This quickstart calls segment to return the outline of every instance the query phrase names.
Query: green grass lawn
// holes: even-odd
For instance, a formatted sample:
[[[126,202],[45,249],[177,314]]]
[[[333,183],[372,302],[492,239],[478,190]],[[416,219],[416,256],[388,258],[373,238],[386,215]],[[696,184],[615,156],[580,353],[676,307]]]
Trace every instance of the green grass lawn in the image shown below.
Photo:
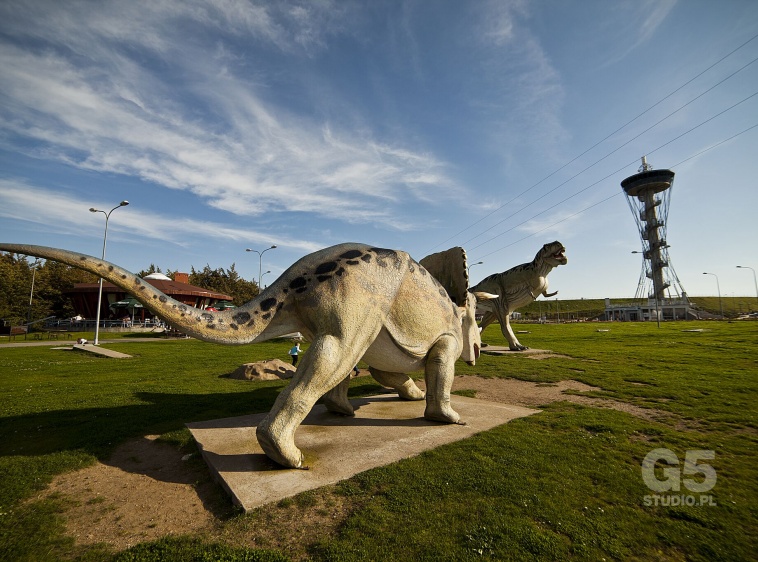
[[[474,368],[458,362],[457,373],[516,378],[545,384],[572,378],[602,389],[591,394],[666,412],[667,423],[648,421],[614,410],[583,407],[565,402],[546,405],[543,412],[413,458],[357,475],[324,492],[347,500],[351,511],[335,535],[306,547],[314,560],[749,560],[758,552],[758,479],[756,457],[758,441],[758,322],[693,322],[656,325],[640,323],[537,325],[514,325],[523,344],[572,356],[537,361],[522,357],[482,356]],[[63,532],[64,499],[31,500],[56,475],[106,458],[123,441],[149,434],[163,434],[188,446],[184,422],[267,411],[284,383],[236,381],[221,377],[245,362],[276,357],[286,360],[287,342],[270,342],[233,348],[183,339],[179,341],[112,343],[106,347],[134,355],[130,360],[113,360],[42,347],[0,348],[0,560],[283,560],[283,552],[250,549],[201,536],[167,539],[115,553],[103,547],[79,548]],[[646,506],[645,497],[653,494],[642,481],[641,460],[657,447],[671,449],[683,463],[687,450],[714,450],[715,487],[706,494],[694,494],[683,487],[677,495],[710,496],[710,506]],[[230,536],[240,529],[254,528],[263,511],[235,514],[218,523]],[[380,388],[363,376],[352,382],[351,395],[375,392]],[[497,324],[484,331],[484,342],[504,345]],[[307,500],[293,502],[308,516]]]

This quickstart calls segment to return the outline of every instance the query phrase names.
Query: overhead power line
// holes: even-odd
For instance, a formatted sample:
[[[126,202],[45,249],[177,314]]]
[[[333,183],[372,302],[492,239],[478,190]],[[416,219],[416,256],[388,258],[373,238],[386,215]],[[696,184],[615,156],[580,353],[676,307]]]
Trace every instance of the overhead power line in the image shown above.
[[[623,191],[618,191],[613,194],[541,229],[525,236],[515,241],[490,252],[476,257],[474,260],[479,260],[512,246],[556,226],[620,195],[622,195]],[[675,168],[680,165],[738,137],[758,127],[758,123],[749,127],[698,152],[689,156],[670,167]],[[506,231],[506,233],[532,220],[542,214],[579,194],[584,191],[621,171],[629,165],[625,166],[598,181],[579,192],[534,216]],[[673,139],[651,152],[655,152],[677,139]],[[690,130],[693,130],[705,123],[704,122]],[[483,245],[483,243],[471,249],[475,249]]]
[[[652,105],[582,152],[531,186],[468,226],[432,247],[430,251],[466,232],[524,195],[604,142],[653,109],[707,72],[756,39],[758,34],[756,34],[703,70],[660,99]],[[758,59],[754,59],[719,82],[677,110],[680,110],[704,95],[748,66],[754,63]],[[594,163],[536,200],[529,204],[530,205],[552,192],[609,156],[612,152]],[[464,243],[465,244],[490,230],[516,214],[516,212]],[[640,134],[648,131],[663,121],[662,120]],[[667,116],[664,120],[672,115],[673,113]],[[521,210],[527,207],[522,207]]]

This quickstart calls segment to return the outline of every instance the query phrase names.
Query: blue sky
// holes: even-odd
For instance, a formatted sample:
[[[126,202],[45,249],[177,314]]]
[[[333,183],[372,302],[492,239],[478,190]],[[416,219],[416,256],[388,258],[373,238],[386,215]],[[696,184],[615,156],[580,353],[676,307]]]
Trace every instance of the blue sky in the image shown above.
[[[473,281],[530,260],[544,243],[558,239],[566,245],[569,264],[552,272],[549,282],[560,298],[632,297],[640,271],[639,238],[619,181],[637,172],[640,157],[676,172],[668,223],[669,253],[684,288],[691,296],[716,294],[715,279],[702,271],[717,273],[722,295],[755,295],[752,273],[734,266],[758,267],[758,195],[758,5],[754,0],[484,1],[475,0],[250,2],[231,0],[74,1],[4,0],[0,5],[0,231],[1,241],[47,245],[100,255],[105,217],[88,208],[110,209],[126,198],[131,205],[113,212],[109,223],[107,259],[136,272],[153,264],[171,270],[235,265],[244,278],[257,278],[258,256],[244,251],[278,245],[263,256],[264,285],[309,251],[349,240],[405,250],[416,258],[460,244],[468,251]]]

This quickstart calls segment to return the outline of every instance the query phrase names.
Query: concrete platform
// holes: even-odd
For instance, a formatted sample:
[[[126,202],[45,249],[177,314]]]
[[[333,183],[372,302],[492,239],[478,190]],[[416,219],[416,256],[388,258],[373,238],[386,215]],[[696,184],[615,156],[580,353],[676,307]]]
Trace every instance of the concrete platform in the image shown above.
[[[465,438],[515,419],[539,412],[538,410],[452,395],[452,403],[466,425],[440,424],[423,419],[425,401],[403,401],[393,394],[351,400],[357,412],[354,418],[329,413],[323,405],[317,404],[296,433],[296,444],[305,453],[305,463],[310,470],[284,469],[266,457],[256,439],[255,428],[266,414],[260,414],[187,424],[212,472],[238,505],[248,511],[265,504],[346,479],[360,472],[420,454],[424,451]]]
[[[93,344],[74,344],[72,349],[75,351],[81,351],[91,353],[105,357],[121,359],[133,357],[127,354],[99,347]]]
[[[552,354],[553,350],[538,349],[528,348],[530,349],[519,351],[514,351],[504,346],[497,346],[489,345],[486,347],[481,348],[481,353],[491,355],[539,355]]]

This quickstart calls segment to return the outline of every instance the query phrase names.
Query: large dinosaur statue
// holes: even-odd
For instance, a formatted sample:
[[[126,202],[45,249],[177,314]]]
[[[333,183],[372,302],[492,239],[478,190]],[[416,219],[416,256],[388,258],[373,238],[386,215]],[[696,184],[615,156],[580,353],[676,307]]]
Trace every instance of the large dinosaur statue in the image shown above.
[[[521,351],[529,349],[518,341],[510,325],[510,314],[515,310],[536,300],[540,294],[546,297],[553,297],[558,292],[548,293],[547,275],[557,266],[567,264],[564,245],[558,241],[544,245],[537,253],[533,261],[516,266],[504,272],[490,275],[470,290],[497,293],[499,297],[479,306],[486,311],[480,325],[481,331],[496,320],[500,323],[502,334],[508,341],[510,350]]]
[[[284,467],[302,468],[303,456],[294,441],[294,432],[322,395],[328,409],[350,415],[353,408],[347,400],[346,375],[361,358],[371,365],[371,373],[380,382],[397,389],[402,398],[420,399],[425,396],[405,373],[424,368],[427,390],[424,418],[449,423],[459,423],[459,415],[451,408],[450,395],[456,358],[460,357],[471,364],[478,358],[481,341],[475,319],[476,297],[467,291],[466,302],[459,307],[451,301],[446,291],[432,275],[404,252],[347,242],[302,257],[253,300],[238,308],[226,311],[210,312],[188,306],[165,295],[129,271],[95,257],[43,246],[0,244],[0,250],[55,260],[96,274],[130,293],[147,308],[173,326],[198,339],[232,345],[260,341],[299,331],[312,343],[289,385],[281,391],[270,412],[257,427],[257,438],[265,454]],[[497,296],[481,294],[482,300]]]

